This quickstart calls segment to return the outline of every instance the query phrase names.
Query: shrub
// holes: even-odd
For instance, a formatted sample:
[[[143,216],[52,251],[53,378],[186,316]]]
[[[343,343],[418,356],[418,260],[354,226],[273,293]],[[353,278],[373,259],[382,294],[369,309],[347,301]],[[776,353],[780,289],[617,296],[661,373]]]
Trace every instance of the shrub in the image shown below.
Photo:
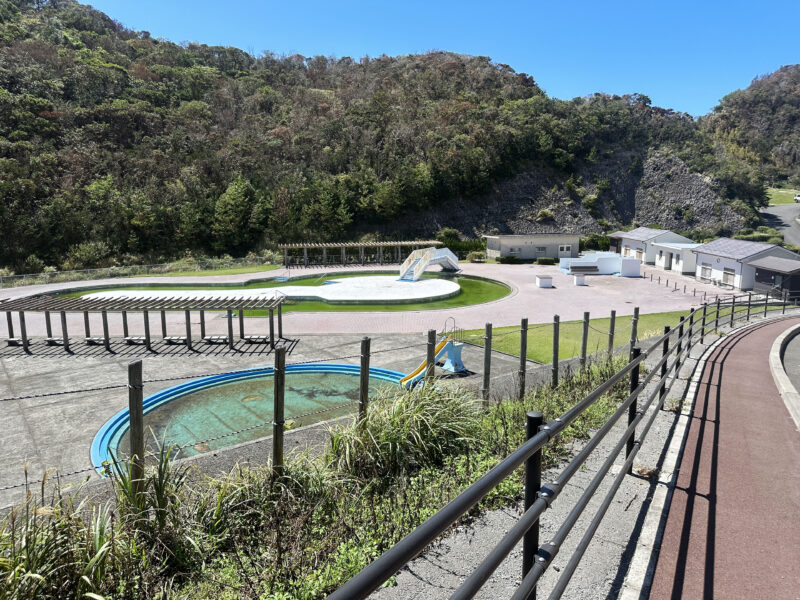
[[[536,218],[536,222],[542,222],[552,220],[554,219],[554,215],[552,211],[548,209],[543,209],[539,211],[539,212]]]
[[[497,262],[501,264],[517,264],[521,261],[518,257],[512,256],[502,256],[497,258]]]
[[[480,251],[472,251],[467,254],[466,258],[469,262],[473,263],[477,263],[485,261],[485,253]]]
[[[555,263],[555,259],[551,257],[538,257],[536,260],[536,264],[541,265],[554,265]]]

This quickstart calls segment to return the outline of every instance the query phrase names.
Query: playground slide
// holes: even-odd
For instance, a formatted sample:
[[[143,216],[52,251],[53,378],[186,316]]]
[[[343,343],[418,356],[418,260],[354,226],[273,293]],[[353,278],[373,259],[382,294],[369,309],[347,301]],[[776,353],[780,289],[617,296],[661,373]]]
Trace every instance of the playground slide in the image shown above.
[[[400,383],[404,388],[412,388],[420,379],[424,377],[427,365],[427,360],[424,360],[420,366],[401,380]],[[435,353],[434,362],[438,361],[446,350],[447,344],[453,340],[448,337],[439,342],[435,349]]]

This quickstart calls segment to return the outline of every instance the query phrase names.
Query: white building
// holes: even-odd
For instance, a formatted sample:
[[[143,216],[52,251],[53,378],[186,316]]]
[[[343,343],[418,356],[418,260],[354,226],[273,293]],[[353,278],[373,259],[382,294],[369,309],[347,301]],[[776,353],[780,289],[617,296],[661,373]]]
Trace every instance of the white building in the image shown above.
[[[754,287],[756,267],[748,263],[770,255],[789,259],[800,260],[800,256],[777,245],[724,238],[720,238],[699,246],[692,251],[696,254],[696,277],[701,280],[723,285],[742,290],[749,290]]]
[[[694,274],[696,270],[696,256],[693,251],[702,244],[696,243],[660,242],[652,244],[656,251],[655,262],[656,267],[669,271],[681,273]]]
[[[654,264],[656,259],[656,250],[653,244],[666,242],[683,243],[692,243],[690,239],[668,230],[641,227],[628,231],[619,231],[609,235],[612,242],[612,250],[620,254],[624,257],[634,257],[648,264]]]
[[[555,259],[577,257],[579,252],[579,246],[580,236],[576,234],[552,233],[539,233],[537,234],[511,235],[487,235],[483,236],[486,240],[486,256],[490,259],[496,259],[500,257],[515,257],[525,261],[542,257],[549,257]]]

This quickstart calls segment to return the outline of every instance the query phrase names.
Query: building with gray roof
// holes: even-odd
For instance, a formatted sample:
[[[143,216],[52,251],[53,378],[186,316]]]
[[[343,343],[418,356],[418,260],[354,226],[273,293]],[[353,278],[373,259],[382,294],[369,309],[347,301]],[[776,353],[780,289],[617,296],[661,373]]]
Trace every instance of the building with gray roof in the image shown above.
[[[769,257],[780,258],[789,261],[800,261],[800,256],[782,247],[772,244],[725,238],[720,238],[701,245],[692,250],[697,256],[696,277],[701,280],[741,290],[749,290],[754,289],[756,268],[752,263],[757,260]]]

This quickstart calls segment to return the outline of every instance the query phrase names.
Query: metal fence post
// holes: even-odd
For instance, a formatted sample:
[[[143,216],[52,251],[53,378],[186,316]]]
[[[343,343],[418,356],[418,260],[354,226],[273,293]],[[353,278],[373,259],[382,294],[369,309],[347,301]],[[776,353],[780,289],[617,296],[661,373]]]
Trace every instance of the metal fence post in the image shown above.
[[[718,295],[716,301],[716,305],[715,322],[714,329],[718,331],[719,325],[720,301]]]
[[[608,343],[608,359],[611,360],[613,356],[614,341],[615,331],[615,324],[616,310],[611,311],[609,326]]]
[[[135,495],[139,496],[143,492],[144,484],[144,460],[145,452],[143,414],[143,391],[142,360],[137,360],[128,364],[129,414],[130,441],[131,477]]]
[[[281,347],[275,350],[274,375],[273,373],[274,385],[273,432],[273,446],[272,471],[274,476],[279,476],[283,475],[284,455],[284,401],[285,379],[285,356],[286,352],[285,348]]]
[[[427,335],[426,356],[425,383],[428,384],[432,382],[435,374],[435,366],[436,330],[430,328]]]
[[[541,488],[541,463],[542,453],[541,448],[525,462],[525,487],[524,510],[528,510],[536,500]],[[535,524],[526,532],[523,538],[523,562],[522,575],[523,579],[533,565],[535,556],[538,551],[540,525],[538,519]],[[543,423],[543,413],[536,411],[531,411],[526,414],[526,439],[530,439],[536,435]]]
[[[668,359],[666,359],[661,367],[660,377],[662,382],[660,386],[659,396],[661,405],[662,407],[666,397],[666,379],[668,368]],[[670,326],[665,326],[664,329],[665,338],[662,344],[662,358],[667,356],[669,353],[669,340]]]
[[[369,399],[370,358],[370,346],[371,342],[370,337],[362,337],[361,346],[360,382],[359,389],[359,420],[362,424],[366,424],[367,411]]]
[[[519,385],[519,399],[522,400],[525,394],[526,380],[527,354],[528,318],[522,318],[520,332],[520,359],[518,375]]]
[[[675,376],[678,377],[680,372],[681,364],[681,356],[683,345],[684,326],[685,318],[684,316],[681,316],[679,320],[679,326],[677,346],[676,351],[675,372]]]
[[[735,303],[736,300],[735,295],[732,295],[731,300],[731,307],[730,322],[730,326],[732,327],[734,323]]]
[[[630,352],[630,356],[632,356],[633,349],[636,343],[637,339],[638,332],[639,306],[634,307],[634,311],[631,323],[631,334],[629,342]]]
[[[769,294],[765,294],[763,295],[764,299],[764,312],[763,317],[765,318],[767,317],[767,313],[769,301]]]
[[[583,326],[581,346],[580,363],[581,369],[585,368],[587,359],[587,349],[589,329],[590,312],[584,312],[583,321]]]
[[[695,310],[691,310],[689,317],[689,323],[687,341],[687,357],[690,357],[692,344],[692,338],[694,331],[694,320]]]
[[[560,319],[559,315],[554,315],[553,320],[553,330],[552,371],[552,386],[554,387],[558,386],[559,378],[559,325]]]
[[[629,393],[633,394],[639,386],[639,363],[631,370],[630,377]],[[638,408],[638,398],[635,398],[631,403],[628,410],[628,425],[630,426],[635,420]],[[628,458],[634,449],[635,437],[635,430],[631,432],[626,444],[626,458]],[[631,361],[637,360],[641,353],[641,349],[635,346],[631,352]],[[632,474],[632,463],[628,469],[628,474]]]
[[[486,323],[485,326],[484,343],[483,386],[482,391],[483,405],[488,406],[490,390],[491,370],[492,326],[492,323]]]
[[[747,306],[746,321],[749,322],[750,320],[752,301],[752,295],[749,291],[748,293]]]
[[[703,306],[702,319],[702,323],[700,333],[700,344],[703,345],[704,343],[704,339],[706,326],[707,310],[707,303],[704,303]]]

